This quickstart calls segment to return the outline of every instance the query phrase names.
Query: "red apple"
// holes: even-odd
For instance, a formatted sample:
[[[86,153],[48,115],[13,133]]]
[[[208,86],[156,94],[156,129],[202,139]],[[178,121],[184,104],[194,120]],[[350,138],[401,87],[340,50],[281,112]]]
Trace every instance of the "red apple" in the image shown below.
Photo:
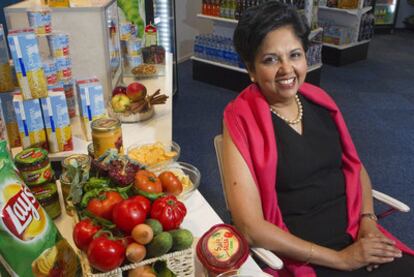
[[[136,82],[132,82],[134,83],[129,84],[126,90],[126,94],[132,102],[136,102],[146,97],[147,91],[146,87],[140,83]]]
[[[126,87],[122,86],[118,86],[114,88],[112,92],[112,96],[114,96],[118,94],[126,94],[126,89],[127,91]]]

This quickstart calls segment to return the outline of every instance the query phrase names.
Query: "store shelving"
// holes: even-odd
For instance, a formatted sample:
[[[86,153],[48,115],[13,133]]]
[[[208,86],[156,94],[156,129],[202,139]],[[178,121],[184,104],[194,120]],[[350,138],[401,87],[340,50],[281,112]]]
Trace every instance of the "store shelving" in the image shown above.
[[[221,17],[206,15],[200,13],[196,15],[198,16],[197,17],[206,19],[220,22],[224,22],[228,23],[237,24],[239,20],[226,18]]]

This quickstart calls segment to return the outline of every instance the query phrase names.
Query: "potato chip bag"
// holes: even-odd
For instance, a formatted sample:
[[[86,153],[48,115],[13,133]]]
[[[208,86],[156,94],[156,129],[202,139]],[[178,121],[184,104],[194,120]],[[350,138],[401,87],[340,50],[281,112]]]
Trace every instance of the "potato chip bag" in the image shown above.
[[[80,266],[78,258],[74,251],[65,239],[64,240],[56,227],[45,211],[39,204],[30,190],[19,177],[18,172],[7,151],[6,146],[6,140],[0,141],[0,242],[0,263],[8,272],[12,276],[40,276],[44,277],[51,276],[75,276],[79,275]]]

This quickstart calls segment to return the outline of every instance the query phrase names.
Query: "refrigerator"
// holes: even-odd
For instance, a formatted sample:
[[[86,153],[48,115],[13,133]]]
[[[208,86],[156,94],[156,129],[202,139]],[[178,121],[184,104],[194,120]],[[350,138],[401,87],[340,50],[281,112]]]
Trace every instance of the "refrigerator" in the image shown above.
[[[376,0],[374,10],[375,20],[375,24],[376,30],[383,30],[392,32],[395,27],[397,17],[397,13],[400,0]]]

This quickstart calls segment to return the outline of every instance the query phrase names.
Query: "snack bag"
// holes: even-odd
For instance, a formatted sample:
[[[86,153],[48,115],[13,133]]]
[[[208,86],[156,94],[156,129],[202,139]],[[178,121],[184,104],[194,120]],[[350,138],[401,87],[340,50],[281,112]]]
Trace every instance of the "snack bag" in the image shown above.
[[[17,169],[13,163],[6,149],[6,141],[0,141],[0,258],[0,262],[10,275],[23,277],[30,276],[76,276],[80,274],[79,269],[79,261],[76,254],[65,239],[63,239],[53,222],[39,204],[28,187],[23,182],[19,176]]]

